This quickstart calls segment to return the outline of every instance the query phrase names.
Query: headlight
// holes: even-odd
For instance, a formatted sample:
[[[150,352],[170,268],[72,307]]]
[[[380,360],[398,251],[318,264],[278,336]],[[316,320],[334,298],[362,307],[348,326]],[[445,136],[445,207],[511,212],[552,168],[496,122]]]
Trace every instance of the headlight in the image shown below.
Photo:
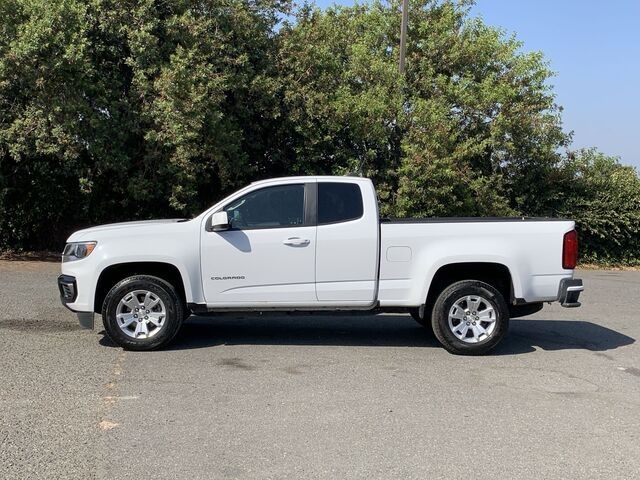
[[[94,242],[78,242],[70,243],[66,244],[65,248],[62,255],[62,262],[68,262],[77,260],[88,257],[92,253],[96,246],[97,242],[93,241]]]

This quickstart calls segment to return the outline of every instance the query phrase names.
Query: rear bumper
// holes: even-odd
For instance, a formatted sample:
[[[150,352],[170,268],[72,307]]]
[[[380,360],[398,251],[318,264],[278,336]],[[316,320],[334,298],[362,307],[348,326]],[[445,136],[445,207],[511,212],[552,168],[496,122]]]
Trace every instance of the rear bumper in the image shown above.
[[[581,304],[578,300],[581,292],[584,290],[582,279],[570,278],[561,279],[559,290],[558,300],[563,307],[571,308],[580,306]]]
[[[68,304],[72,304],[76,301],[78,294],[76,278],[69,275],[60,275],[58,278],[58,286],[60,293],[60,297],[62,304],[70,310],[76,313],[80,326],[87,329],[93,329],[94,325],[94,312],[89,312],[77,311]]]

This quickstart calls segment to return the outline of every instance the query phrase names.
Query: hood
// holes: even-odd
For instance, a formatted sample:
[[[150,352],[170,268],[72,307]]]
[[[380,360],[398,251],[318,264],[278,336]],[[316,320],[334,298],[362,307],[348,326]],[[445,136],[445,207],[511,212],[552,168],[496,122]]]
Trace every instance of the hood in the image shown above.
[[[176,218],[178,219],[161,219],[157,220],[135,221],[116,223],[97,226],[77,231],[72,234],[67,241],[69,242],[84,241],[89,241],[96,240],[95,236],[99,234],[122,229],[138,229],[155,225],[170,224],[174,224],[179,222],[186,221],[186,219]]]

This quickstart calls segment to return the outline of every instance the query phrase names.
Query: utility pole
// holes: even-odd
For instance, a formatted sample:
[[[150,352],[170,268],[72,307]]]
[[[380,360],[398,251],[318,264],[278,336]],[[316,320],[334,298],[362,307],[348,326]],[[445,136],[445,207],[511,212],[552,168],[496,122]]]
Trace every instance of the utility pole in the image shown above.
[[[400,47],[399,68],[399,72],[404,75],[405,69],[406,40],[407,34],[408,14],[409,4],[409,0],[403,0],[402,9],[401,34],[400,32]]]

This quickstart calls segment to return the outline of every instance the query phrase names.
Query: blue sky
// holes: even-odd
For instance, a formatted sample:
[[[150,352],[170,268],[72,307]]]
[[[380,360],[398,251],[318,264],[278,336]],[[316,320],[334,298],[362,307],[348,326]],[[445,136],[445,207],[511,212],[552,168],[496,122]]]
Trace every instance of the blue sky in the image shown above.
[[[485,0],[477,0],[471,14],[483,17],[486,23],[502,28],[524,42],[524,51],[538,50],[543,51],[557,75],[551,81],[557,96],[558,103],[564,107],[563,120],[565,131],[574,131],[573,148],[596,146],[606,154],[619,156],[622,162],[640,167],[640,0]],[[350,5],[354,0],[317,0],[317,4],[323,8],[334,3]]]

